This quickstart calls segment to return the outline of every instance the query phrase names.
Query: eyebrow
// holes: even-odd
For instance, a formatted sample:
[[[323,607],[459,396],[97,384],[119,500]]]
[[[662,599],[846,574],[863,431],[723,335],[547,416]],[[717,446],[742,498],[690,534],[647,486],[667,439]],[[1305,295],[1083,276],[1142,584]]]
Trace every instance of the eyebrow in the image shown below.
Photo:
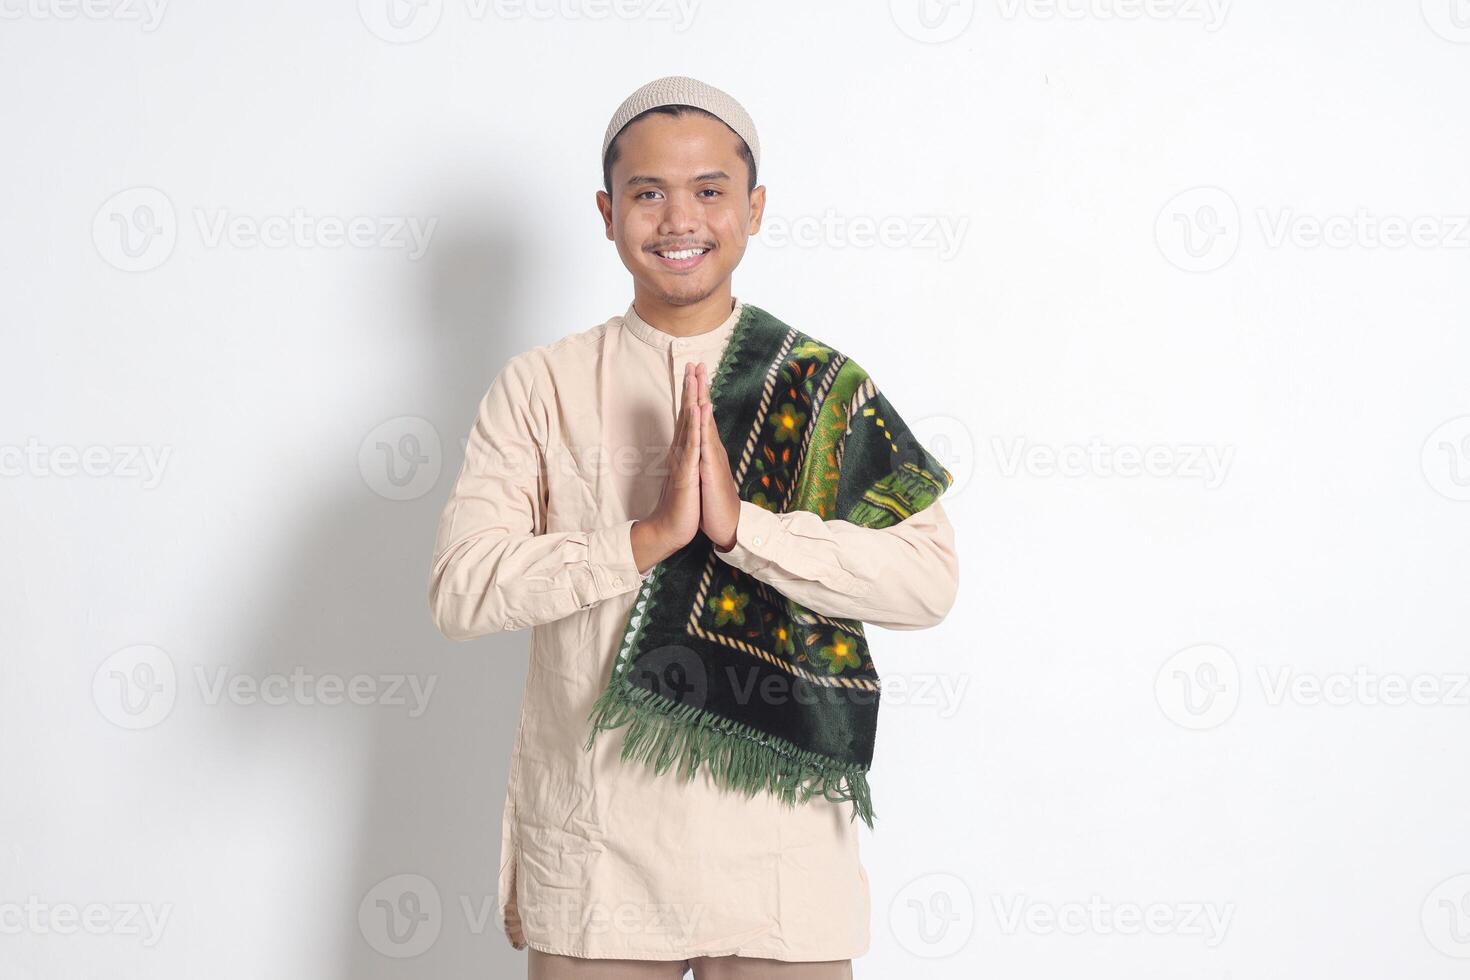
[[[730,180],[729,175],[723,171],[717,170],[696,175],[688,183],[697,183],[714,180]],[[661,185],[667,182],[654,176],[634,175],[628,179],[625,186],[630,186],[650,184]]]

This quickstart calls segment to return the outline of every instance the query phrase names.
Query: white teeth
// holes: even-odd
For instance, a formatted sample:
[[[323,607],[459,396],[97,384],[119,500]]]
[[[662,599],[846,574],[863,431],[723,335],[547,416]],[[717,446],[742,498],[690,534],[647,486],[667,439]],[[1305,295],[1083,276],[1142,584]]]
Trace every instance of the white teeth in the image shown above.
[[[666,258],[673,260],[682,260],[694,257],[705,253],[708,249],[699,248],[668,252],[661,252],[657,253]]]

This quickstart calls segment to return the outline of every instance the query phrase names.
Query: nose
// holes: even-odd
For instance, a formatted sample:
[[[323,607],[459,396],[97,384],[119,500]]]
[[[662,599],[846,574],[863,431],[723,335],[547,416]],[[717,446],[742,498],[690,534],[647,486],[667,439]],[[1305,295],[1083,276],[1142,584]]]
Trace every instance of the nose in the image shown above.
[[[662,212],[659,229],[661,235],[672,237],[692,233],[698,229],[698,224],[693,210],[671,194]]]

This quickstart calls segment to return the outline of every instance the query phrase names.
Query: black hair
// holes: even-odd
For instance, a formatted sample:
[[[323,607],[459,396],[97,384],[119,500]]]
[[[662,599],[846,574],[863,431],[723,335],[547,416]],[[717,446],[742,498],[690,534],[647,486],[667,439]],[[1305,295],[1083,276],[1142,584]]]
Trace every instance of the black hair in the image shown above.
[[[603,158],[603,178],[605,191],[611,196],[610,176],[612,168],[618,157],[618,145],[622,135],[631,124],[653,113],[660,113],[675,117],[688,113],[697,113],[719,121],[728,127],[719,117],[701,108],[684,104],[672,104],[657,106],[640,113],[629,120],[612,140]],[[757,185],[757,175],[754,157],[746,141],[736,133],[739,144],[739,155],[746,165],[749,176],[748,180],[747,193],[752,192]]]

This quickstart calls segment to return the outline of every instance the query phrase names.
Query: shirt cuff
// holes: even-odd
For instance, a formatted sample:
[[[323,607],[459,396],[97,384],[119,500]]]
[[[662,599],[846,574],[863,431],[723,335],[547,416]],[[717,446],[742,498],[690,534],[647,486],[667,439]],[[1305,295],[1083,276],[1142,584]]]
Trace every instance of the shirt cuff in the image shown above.
[[[592,571],[596,592],[596,599],[603,599],[636,589],[647,576],[638,570],[632,546],[631,530],[636,521],[631,519],[589,533],[588,561]]]
[[[742,499],[740,503],[735,542],[729,551],[714,550],[715,554],[731,565],[752,574],[772,564],[778,554],[785,528],[776,514],[752,502]]]

